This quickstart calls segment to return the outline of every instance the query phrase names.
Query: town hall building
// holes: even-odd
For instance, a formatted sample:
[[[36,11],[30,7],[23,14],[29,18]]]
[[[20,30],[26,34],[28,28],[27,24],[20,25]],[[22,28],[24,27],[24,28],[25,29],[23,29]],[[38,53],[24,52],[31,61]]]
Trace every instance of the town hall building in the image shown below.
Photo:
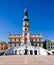
[[[42,36],[43,38],[42,34],[30,34],[30,25],[29,24],[28,11],[26,7],[24,10],[24,13],[23,23],[22,30],[22,34],[11,34],[9,33],[8,37],[8,41],[9,47],[19,47],[21,45],[26,44],[24,45],[29,45],[29,44],[36,47],[39,46],[39,47],[43,47],[42,40]]]

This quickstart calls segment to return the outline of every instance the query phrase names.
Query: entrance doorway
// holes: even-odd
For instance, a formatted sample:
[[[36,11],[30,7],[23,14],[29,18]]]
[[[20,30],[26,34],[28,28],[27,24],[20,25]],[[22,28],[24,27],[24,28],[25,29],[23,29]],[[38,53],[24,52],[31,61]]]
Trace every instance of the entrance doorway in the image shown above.
[[[24,55],[28,55],[28,50],[26,48],[25,51]]]
[[[33,55],[33,51],[31,49],[30,51],[30,55]]]
[[[34,50],[34,55],[37,55],[37,50]]]
[[[15,50],[15,55],[17,55],[17,50]]]

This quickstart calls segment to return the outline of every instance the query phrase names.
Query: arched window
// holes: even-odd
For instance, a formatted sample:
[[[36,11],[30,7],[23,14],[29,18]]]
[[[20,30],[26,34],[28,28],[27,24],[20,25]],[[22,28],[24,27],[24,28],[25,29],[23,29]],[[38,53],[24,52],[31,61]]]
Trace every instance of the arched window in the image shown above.
[[[24,55],[27,55],[28,54],[28,50],[26,48],[25,51]]]
[[[25,25],[26,26],[27,26],[26,22]]]
[[[37,55],[37,50],[34,50],[34,54]]]
[[[33,51],[31,49],[30,51],[30,55],[33,55]]]
[[[17,55],[17,50],[15,50],[15,55]]]

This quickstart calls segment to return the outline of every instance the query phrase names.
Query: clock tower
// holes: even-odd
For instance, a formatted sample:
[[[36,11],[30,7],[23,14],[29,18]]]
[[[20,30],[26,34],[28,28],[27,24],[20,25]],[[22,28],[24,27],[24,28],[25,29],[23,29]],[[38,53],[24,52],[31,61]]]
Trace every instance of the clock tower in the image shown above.
[[[23,30],[22,34],[23,32],[22,37],[22,43],[26,44],[30,44],[30,29],[28,16],[28,11],[25,7],[24,11],[24,15],[23,22]]]

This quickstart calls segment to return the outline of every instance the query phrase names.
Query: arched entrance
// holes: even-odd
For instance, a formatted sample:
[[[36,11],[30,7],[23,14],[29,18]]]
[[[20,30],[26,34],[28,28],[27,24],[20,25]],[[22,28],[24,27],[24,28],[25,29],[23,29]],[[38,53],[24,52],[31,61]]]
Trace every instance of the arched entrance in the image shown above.
[[[30,51],[30,55],[33,55],[33,51],[31,49]]]
[[[34,50],[34,55],[37,55],[37,50]]]
[[[24,55],[28,55],[28,50],[26,48],[25,51]]]
[[[15,50],[15,55],[17,55],[17,50]]]

